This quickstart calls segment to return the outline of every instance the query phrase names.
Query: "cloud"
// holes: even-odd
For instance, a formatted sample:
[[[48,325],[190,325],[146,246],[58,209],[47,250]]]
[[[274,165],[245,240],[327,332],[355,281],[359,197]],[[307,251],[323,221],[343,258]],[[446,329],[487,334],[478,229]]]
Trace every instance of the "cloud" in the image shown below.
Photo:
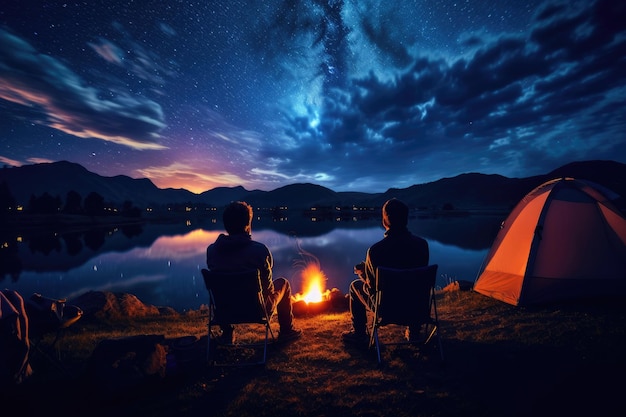
[[[45,125],[76,137],[98,139],[119,144],[135,149],[166,149],[157,141],[160,137],[159,132],[165,127],[163,111],[158,103],[137,95],[96,89],[90,85],[61,61],[37,51],[26,41],[0,28],[0,98],[27,107],[36,123]]]
[[[292,182],[312,182],[338,190],[380,191],[469,172],[496,173],[509,176],[535,175],[579,159],[623,159],[626,154],[623,81],[626,77],[626,14],[621,1],[565,2],[535,0],[522,4],[461,2],[450,8],[436,3],[417,8],[412,2],[364,1],[275,1],[268,2],[244,1],[240,7],[228,7],[216,1],[184,6],[174,16],[167,5],[155,3],[146,19],[125,19],[143,14],[144,6],[129,3],[122,13],[116,8],[93,9],[81,17],[95,20],[94,27],[81,27],[80,36],[70,36],[69,25],[55,27],[44,13],[31,44],[5,31],[0,32],[0,104],[10,115],[1,121],[14,140],[6,160],[27,161],[34,137],[49,133],[39,125],[57,129],[49,135],[51,146],[37,148],[43,158],[65,156],[105,174],[131,173],[152,178],[158,186],[204,191],[214,186],[242,185],[248,188],[272,189]],[[64,140],[64,133],[93,141]],[[166,152],[133,152],[145,148]],[[6,21],[20,21],[10,15]]]
[[[159,188],[180,188],[180,184],[184,184],[184,188],[195,193],[200,193],[216,187],[227,186],[235,186],[240,185],[246,182],[243,178],[235,174],[225,171],[206,174],[200,171],[196,167],[182,163],[172,163],[174,164],[163,166],[151,166],[139,169],[135,171],[140,177],[150,178]]]
[[[25,162],[1,156],[0,157],[0,162],[6,165],[15,167],[19,167],[25,164],[23,163]],[[47,158],[29,157],[25,161],[31,164],[48,163],[57,162]]]
[[[307,156],[316,151],[317,158],[282,158],[277,169],[283,172],[318,172],[318,160],[322,158],[327,166],[336,167],[331,178],[346,178],[361,170],[349,158],[358,154],[369,171],[374,170],[382,183],[398,175],[398,166],[426,166],[437,173],[431,161],[436,159],[453,162],[455,158],[445,158],[446,148],[455,148],[460,155],[467,148],[468,158],[457,157],[459,174],[469,166],[478,167],[476,155],[481,155],[480,165],[502,173],[515,174],[516,167],[533,166],[537,152],[548,166],[566,158],[580,158],[601,144],[608,158],[612,149],[622,149],[624,119],[615,109],[624,94],[623,81],[626,77],[626,16],[623,6],[611,1],[598,1],[587,8],[565,7],[549,7],[539,13],[529,35],[504,35],[481,40],[475,36],[472,42],[477,48],[473,54],[452,61],[417,55],[408,70],[397,70],[394,77],[379,77],[374,71],[361,78],[354,78],[340,94],[328,94],[319,114],[319,128],[313,129],[305,118],[292,118],[290,128],[285,131]],[[329,147],[310,143],[307,138],[326,138]],[[368,38],[383,42],[386,37],[369,29]],[[409,171],[410,181],[419,179],[419,171]],[[595,139],[584,142],[582,131]]]
[[[19,167],[23,165],[24,164],[20,161],[2,156],[0,156],[0,162],[4,164],[5,165],[16,167]]]
[[[29,157],[27,160],[27,162],[34,164],[44,163],[48,163],[57,162],[55,161],[47,158]]]
[[[88,45],[91,46],[94,51],[103,58],[110,63],[122,66],[124,58],[124,54],[123,50],[113,43],[108,41],[105,39],[100,39],[100,41],[98,44],[90,42]]]

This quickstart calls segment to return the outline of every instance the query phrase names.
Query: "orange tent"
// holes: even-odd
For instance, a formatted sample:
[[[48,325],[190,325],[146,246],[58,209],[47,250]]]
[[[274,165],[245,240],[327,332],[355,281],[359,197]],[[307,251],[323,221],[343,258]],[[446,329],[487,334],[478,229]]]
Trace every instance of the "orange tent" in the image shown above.
[[[609,295],[626,295],[626,219],[608,198],[609,191],[598,185],[590,182],[571,178],[562,178],[549,181],[529,192],[515,207],[504,222],[485,260],[483,268],[474,285],[475,291],[513,305],[525,305]]]

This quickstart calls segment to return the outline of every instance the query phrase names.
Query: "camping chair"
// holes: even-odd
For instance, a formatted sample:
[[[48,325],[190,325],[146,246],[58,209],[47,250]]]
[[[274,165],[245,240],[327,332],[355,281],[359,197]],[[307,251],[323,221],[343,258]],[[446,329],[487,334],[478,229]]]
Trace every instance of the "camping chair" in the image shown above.
[[[441,360],[445,361],[439,331],[439,326],[435,295],[434,289],[438,265],[434,264],[429,266],[409,269],[397,269],[378,267],[376,273],[376,289],[370,335],[370,347],[375,345],[379,365],[381,361],[381,347],[382,343],[379,338],[379,328],[391,324],[413,327],[413,332],[421,328],[420,334],[406,338],[401,341],[384,343],[384,345],[413,345],[419,347],[420,357],[424,349],[436,338]]]
[[[54,333],[54,338],[48,347],[48,351],[56,350],[57,361],[61,359],[58,343],[63,336],[66,329],[75,323],[82,317],[83,313],[82,309],[77,306],[67,304],[66,299],[56,299],[43,296],[38,293],[33,293],[31,297],[27,299],[25,305],[30,324],[30,329],[31,341],[33,341],[33,349],[45,354],[40,344],[47,334]]]
[[[269,337],[274,341],[274,336],[270,324],[272,312],[267,311],[262,293],[258,269],[233,272],[220,272],[201,269],[206,287],[209,293],[209,305],[207,355],[207,361],[213,365],[227,366],[254,365],[264,365],[266,361]],[[253,361],[237,363],[218,363],[212,359],[211,343],[211,328],[215,325],[233,325],[236,324],[262,324],[265,328],[265,337],[263,342],[239,343],[235,346],[255,348],[263,347],[262,358],[257,361]]]

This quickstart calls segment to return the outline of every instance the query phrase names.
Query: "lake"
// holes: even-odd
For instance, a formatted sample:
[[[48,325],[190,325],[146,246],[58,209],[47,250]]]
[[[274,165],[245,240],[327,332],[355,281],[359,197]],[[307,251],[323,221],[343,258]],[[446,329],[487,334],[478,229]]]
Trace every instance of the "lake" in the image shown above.
[[[71,299],[90,290],[132,293],[145,303],[160,306],[169,306],[179,311],[194,309],[207,302],[207,294],[200,271],[206,264],[206,247],[222,233],[221,220],[207,218],[186,220],[175,223],[119,227],[105,227],[82,232],[63,233],[48,231],[9,233],[3,232],[0,253],[0,287],[18,290],[25,298],[36,292],[48,297]],[[353,266],[364,259],[367,248],[383,237],[384,230],[379,219],[352,221],[313,221],[299,217],[295,219],[255,218],[251,237],[268,245],[274,257],[274,277],[283,276],[290,279],[295,293],[302,290],[300,273],[302,264],[315,258],[326,278],[326,288],[337,288],[345,294],[354,277]],[[410,219],[409,229],[429,241],[431,263],[439,264],[437,286],[442,287],[453,280],[474,281],[486,254],[505,216],[472,215],[468,216],[416,217]]]

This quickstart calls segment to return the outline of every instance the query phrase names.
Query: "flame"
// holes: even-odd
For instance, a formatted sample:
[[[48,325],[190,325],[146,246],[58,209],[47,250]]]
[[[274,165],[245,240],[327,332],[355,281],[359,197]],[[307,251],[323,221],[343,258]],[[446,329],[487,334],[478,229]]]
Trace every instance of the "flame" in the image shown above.
[[[307,304],[312,303],[318,303],[329,299],[331,291],[325,289],[327,278],[321,268],[319,260],[316,256],[302,249],[298,241],[296,242],[300,258],[294,262],[294,266],[300,270],[303,293],[298,293],[292,296],[293,302],[303,301]]]
[[[319,268],[319,266],[314,263],[310,263],[302,270],[303,293],[297,293],[294,297],[294,301],[304,301],[307,303],[315,303],[323,301],[328,298],[329,290],[325,290],[325,284],[326,278],[324,273]]]

